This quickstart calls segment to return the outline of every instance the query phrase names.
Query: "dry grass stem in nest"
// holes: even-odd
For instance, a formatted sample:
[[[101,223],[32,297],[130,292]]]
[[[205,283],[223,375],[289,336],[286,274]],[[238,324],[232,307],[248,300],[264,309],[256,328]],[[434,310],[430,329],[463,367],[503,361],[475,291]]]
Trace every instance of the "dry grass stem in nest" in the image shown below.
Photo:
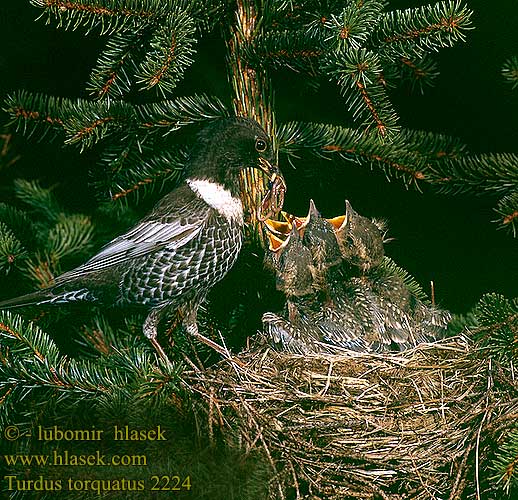
[[[190,386],[205,399],[210,428],[219,427],[228,443],[243,447],[246,452],[260,447],[274,472],[270,487],[270,499],[302,498],[323,499],[371,498],[396,499],[455,499],[484,488],[477,468],[485,459],[491,442],[514,420],[507,417],[518,412],[517,382],[501,367],[496,368],[465,338],[457,337],[393,354],[361,354],[303,356],[273,351],[266,346],[240,353],[238,364],[230,358],[207,370],[198,371],[190,375]]]

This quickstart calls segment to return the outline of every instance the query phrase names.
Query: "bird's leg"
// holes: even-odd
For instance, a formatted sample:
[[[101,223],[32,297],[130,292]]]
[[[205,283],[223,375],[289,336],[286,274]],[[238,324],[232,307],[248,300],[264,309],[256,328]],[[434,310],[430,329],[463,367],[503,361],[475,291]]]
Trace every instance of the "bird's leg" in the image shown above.
[[[143,331],[144,335],[148,338],[155,349],[164,361],[170,362],[167,356],[165,352],[157,340],[158,326],[161,318],[166,308],[165,306],[152,309],[146,318],[143,325]]]
[[[230,357],[229,356],[229,351],[224,348],[215,342],[201,334],[198,330],[197,325],[194,325],[195,328],[190,328],[190,326],[186,327],[187,332],[194,336],[198,340],[210,347],[220,354],[226,358]]]
[[[213,349],[224,357],[229,358],[230,356],[229,352],[224,348],[215,342],[200,333],[197,324],[197,306],[196,308],[190,309],[183,319],[185,330],[186,328],[187,333],[191,335],[195,338],[208,346]]]

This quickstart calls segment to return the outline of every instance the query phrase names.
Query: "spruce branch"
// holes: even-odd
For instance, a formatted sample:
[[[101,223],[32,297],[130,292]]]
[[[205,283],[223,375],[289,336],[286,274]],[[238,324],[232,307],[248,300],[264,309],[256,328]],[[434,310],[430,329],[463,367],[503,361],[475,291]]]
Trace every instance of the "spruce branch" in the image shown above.
[[[432,181],[438,185],[442,192],[455,193],[473,192],[478,194],[485,193],[491,193],[505,195],[514,190],[518,184],[518,155],[511,153],[498,153],[496,154],[482,154],[447,160],[436,165]]]
[[[38,327],[9,312],[0,312],[0,328],[2,363],[0,367],[0,389],[11,388],[10,398],[17,392],[26,393],[32,389],[45,386],[52,389],[67,389],[80,392],[96,392],[100,390],[79,371],[78,384],[72,384],[66,373],[69,360],[61,355],[54,341]]]
[[[48,250],[53,259],[60,260],[70,255],[77,256],[83,254],[88,254],[91,250],[93,243],[93,226],[89,217],[80,214],[68,215],[62,214],[59,218],[57,224],[48,232]]]
[[[152,392],[155,396],[152,401],[148,399],[146,404],[152,404],[172,396],[170,391],[173,387],[178,393],[183,384],[182,379],[183,363],[160,364],[158,368],[152,361],[150,350],[134,344],[134,335],[126,336],[131,344],[125,344],[120,340],[117,348],[110,349],[109,353],[89,360],[72,359],[62,354],[52,339],[38,327],[14,314],[0,311],[0,421],[9,421],[9,416],[14,410],[19,411],[22,405],[27,417],[36,418],[39,412],[38,406],[49,400],[68,408],[88,399],[92,408],[98,404],[111,405],[117,404],[117,399],[121,391],[125,392],[129,406],[131,399],[140,399]]]
[[[479,326],[471,331],[474,336],[491,356],[505,364],[514,363],[518,358],[518,299],[509,299],[500,294],[494,293],[488,293],[481,298],[474,311],[477,322]]]
[[[21,131],[29,137],[35,133],[41,131],[40,140],[51,130],[55,133],[63,131],[63,115],[68,116],[71,103],[69,99],[51,97],[38,94],[34,94],[24,91],[19,91],[6,97],[4,110],[11,116],[11,120],[7,125],[14,125],[17,131]]]
[[[250,43],[243,45],[243,56],[251,66],[257,67],[261,65],[267,64],[274,68],[281,68],[285,67],[298,72],[305,72],[314,75],[318,73],[319,69],[318,59],[324,52],[324,47],[320,36],[316,36],[306,30],[295,29],[291,30],[272,31],[260,33]]]
[[[30,181],[23,179],[16,179],[14,182],[14,191],[17,198],[36,213],[40,216],[49,221],[57,221],[62,212],[61,208],[57,202],[52,192],[52,189],[42,187],[38,181]]]
[[[512,233],[513,237],[516,237],[518,233],[518,191],[515,191],[505,196],[499,201],[495,210],[498,213],[499,217],[497,221],[500,225],[500,227],[507,230]]]
[[[3,235],[5,245],[0,247],[0,255],[3,250],[7,259],[13,263],[22,276],[27,277],[39,287],[52,285],[55,276],[59,271],[61,261],[65,258],[82,258],[87,256],[91,250],[94,240],[94,227],[89,217],[79,214],[66,214],[57,201],[51,189],[42,187],[37,181],[28,181],[18,178],[14,183],[14,194],[27,208],[22,209],[0,203],[0,240]],[[21,251],[19,257],[14,252],[17,248]]]
[[[305,149],[309,149],[316,154],[326,150],[326,146],[333,144],[335,135],[338,129],[334,126],[321,123],[313,123],[293,121],[280,124],[277,133],[278,146],[280,151],[287,154],[297,156],[297,154]],[[342,134],[350,134],[350,139],[344,141],[351,144],[359,138],[359,133],[351,128],[345,128],[341,127]]]
[[[143,47],[146,43],[147,27],[143,26],[132,30],[125,30],[111,36],[107,42],[105,50],[100,55],[95,66],[91,72],[87,88],[91,95],[98,99],[109,97],[120,99],[130,92],[133,82],[133,76],[136,72],[138,63],[141,58],[141,54]]]
[[[473,193],[479,195],[487,194],[501,197],[495,210],[498,215],[497,221],[501,228],[509,230],[515,237],[517,233],[518,209],[518,195],[516,189],[518,182],[518,155],[511,153],[501,153],[499,154],[488,154],[470,155],[454,158],[448,158],[443,162],[436,163],[430,173],[430,182],[438,186],[440,191],[447,193]]]
[[[110,354],[116,346],[117,337],[105,317],[101,315],[96,315],[90,324],[84,325],[81,328],[81,337],[78,342],[81,347],[87,350],[85,355],[94,357],[99,355],[99,353],[106,355]],[[93,351],[92,353],[88,352],[89,348]]]
[[[91,101],[83,99],[72,99],[58,98],[25,92],[19,92],[8,97],[6,110],[11,116],[11,123],[16,125],[17,129],[23,128],[24,132],[31,134],[41,130],[44,137],[47,130],[62,131],[65,135],[65,145],[78,145],[81,151],[90,148],[111,134],[121,134],[130,138],[132,133],[139,130],[144,134],[156,129],[164,133],[177,130],[185,125],[209,119],[217,119],[227,114],[226,108],[219,99],[202,94],[161,101],[154,103],[137,106],[123,101],[114,101],[106,99],[101,101]]]
[[[502,73],[507,82],[512,85],[512,89],[515,89],[518,85],[518,56],[513,56],[507,60],[504,64],[502,68]]]
[[[15,267],[17,267],[26,256],[26,251],[20,241],[4,222],[0,222],[0,273],[6,274]]]
[[[137,69],[136,76],[136,81],[142,88],[148,90],[155,87],[163,96],[172,91],[183,76],[186,69],[192,64],[193,60],[196,27],[194,22],[187,13],[179,10],[173,10],[167,17],[162,25],[155,30],[150,41],[150,47],[144,59]]]
[[[389,257],[385,256],[379,266],[371,270],[371,276],[375,283],[378,276],[382,278],[392,275],[402,281],[410,293],[410,294],[426,304],[430,304],[430,301],[420,284],[413,277],[413,276],[404,269],[399,266]]]
[[[443,134],[426,131],[409,129],[401,129],[400,139],[407,149],[414,154],[426,160],[430,165],[440,164],[447,159],[455,160],[468,155],[468,146],[457,137],[450,136]]]
[[[82,150],[91,147],[113,129],[127,127],[134,117],[132,105],[119,101],[100,101],[94,102],[83,99],[75,99],[59,98],[22,91],[8,96],[5,110],[11,117],[11,124],[15,125],[17,130],[22,129],[25,134],[30,135],[41,131],[42,139],[48,131],[56,132],[61,131],[65,133],[65,144],[79,144]]]
[[[398,11],[385,13],[370,40],[373,46],[378,47],[381,51],[396,57],[403,56],[408,58],[421,57],[427,52],[436,51],[440,48],[452,46],[456,43],[465,41],[465,31],[472,29],[471,18],[472,12],[465,6],[461,0],[449,0],[426,6]]]
[[[15,233],[17,238],[21,241],[24,246],[33,246],[36,240],[36,235],[37,229],[32,219],[27,212],[14,206],[3,203],[0,203],[0,221],[6,225],[9,229]]]
[[[329,158],[335,156],[364,165],[381,168],[389,178],[402,177],[408,185],[416,184],[420,181],[431,182],[435,175],[434,166],[443,162],[448,158],[456,158],[465,154],[465,146],[458,139],[439,134],[421,131],[402,129],[399,136],[390,143],[380,143],[376,134],[362,134],[355,129],[323,124],[295,122],[290,122],[279,126],[278,137],[280,150],[284,153],[295,156],[307,148],[317,155]]]
[[[135,107],[136,116],[140,127],[147,131],[155,131],[159,132],[163,135],[177,130],[184,126],[208,120],[214,120],[229,116],[229,112],[221,100],[216,97],[203,94],[194,94],[191,96],[182,96],[172,100],[162,100],[154,103],[141,105]]]
[[[140,83],[144,90],[156,87],[163,93],[171,91],[192,61],[194,35],[196,31],[210,28],[219,18],[222,10],[219,0],[205,2],[203,6],[191,0],[95,0],[32,0],[33,4],[43,8],[48,15],[55,15],[60,21],[60,25],[74,28],[84,24],[90,29],[99,24],[103,33],[116,32],[109,41],[91,74],[88,88],[98,99],[110,95],[120,97],[128,92],[133,83]],[[33,96],[32,101],[24,99],[32,97],[23,94],[11,97],[8,112],[21,121],[26,120],[40,121],[58,126],[62,124],[64,116],[54,117],[52,112],[55,108],[63,110],[64,105],[73,106],[72,115],[81,111],[79,103],[56,99],[40,102],[41,96]],[[127,26],[127,20],[132,20],[132,24]],[[41,103],[44,109],[37,109]]]
[[[338,14],[331,13],[328,18],[323,18],[322,24],[324,29],[323,35],[327,46],[335,50],[358,49],[365,47],[366,42],[379,21],[386,4],[384,0],[367,0],[358,2],[357,1],[347,2]]]
[[[86,28],[87,32],[99,28],[101,34],[110,34],[120,30],[136,28],[140,23],[157,23],[175,9],[180,8],[184,10],[190,8],[195,11],[202,10],[196,7],[196,2],[189,0],[30,0],[33,5],[42,9],[42,16],[46,15],[48,24],[53,19],[57,19],[57,27],[74,30],[80,27]]]
[[[346,100],[347,107],[351,111],[353,118],[361,121],[367,132],[373,128],[381,141],[386,140],[390,141],[399,131],[397,115],[389,99],[385,89],[383,71],[379,59],[376,54],[365,49],[356,50],[351,49],[344,52],[340,51],[334,54],[329,62],[328,71],[337,81]]]
[[[416,90],[422,94],[424,93],[426,87],[430,87],[434,85],[436,79],[439,74],[437,62],[426,53],[423,57],[412,60],[404,56],[399,57],[399,76],[404,82],[408,82],[412,90]]]
[[[91,148],[110,133],[121,130],[126,130],[134,125],[135,117],[133,106],[121,101],[105,101],[96,101],[98,102],[82,101],[77,103],[76,112],[64,122],[64,128],[67,137],[64,144],[78,145],[81,151]]]
[[[77,343],[81,346],[81,355],[90,359],[94,359],[100,356],[110,356],[122,351],[141,351],[145,352],[148,345],[147,341],[140,335],[141,331],[141,318],[132,316],[124,318],[124,325],[116,329],[110,324],[106,317],[98,312],[91,320],[89,324],[82,325],[80,328],[80,338]]]
[[[101,192],[106,192],[112,201],[126,199],[128,195],[141,193],[145,189],[147,193],[158,184],[162,185],[166,182],[178,180],[183,172],[186,160],[184,153],[173,153],[166,151],[156,154],[143,154],[134,149],[129,151],[125,147],[123,151],[107,150],[101,160],[109,169],[105,179],[96,183]]]
[[[33,257],[27,262],[27,266],[25,270],[25,274],[38,288],[43,289],[52,286],[54,283],[55,278],[57,274],[57,267],[58,263],[50,258],[50,256],[45,253],[41,254],[38,254]]]
[[[490,469],[493,474],[489,479],[497,484],[503,492],[509,495],[511,491],[518,489],[518,431],[516,430],[507,433],[504,440],[495,452],[495,456],[491,462]]]

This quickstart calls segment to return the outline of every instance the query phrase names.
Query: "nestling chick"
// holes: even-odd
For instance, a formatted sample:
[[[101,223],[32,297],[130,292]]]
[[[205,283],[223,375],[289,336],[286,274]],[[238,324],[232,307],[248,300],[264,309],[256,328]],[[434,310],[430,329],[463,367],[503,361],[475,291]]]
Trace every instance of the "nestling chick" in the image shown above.
[[[443,337],[451,317],[448,312],[439,310],[430,305],[421,289],[406,272],[395,265],[388,257],[384,257],[383,240],[383,227],[356,213],[346,200],[346,215],[328,220],[322,219],[312,201],[308,218],[286,217],[303,232],[302,247],[310,251],[310,262],[306,252],[304,259],[297,263],[291,262],[292,268],[297,269],[297,275],[313,273],[313,289],[326,294],[316,293],[303,297],[295,298],[286,293],[286,310],[279,314],[267,313],[263,314],[263,330],[275,345],[284,350],[301,354],[320,353],[338,353],[348,350],[364,352],[377,352],[403,350]],[[296,260],[303,251],[299,249],[289,257]],[[282,246],[283,231],[279,231],[277,238]],[[335,262],[335,250],[339,256]],[[336,268],[338,272],[329,272]],[[315,284],[315,275],[319,281]]]
[[[278,290],[283,291],[288,298],[295,297],[299,297],[313,293],[313,272],[312,255],[308,248],[303,245],[301,236],[299,231],[294,224],[286,239],[275,250],[271,251],[273,268],[276,274],[276,285]],[[274,240],[270,236],[270,241]]]
[[[329,222],[333,225],[341,253],[345,261],[352,265],[356,266],[364,272],[380,263],[384,255],[383,239],[384,241],[384,228],[380,223],[376,223],[369,219],[358,214],[352,207],[347,199],[345,202],[345,215],[330,219]]]
[[[333,226],[327,220],[323,218],[312,200],[310,200],[309,212],[300,228],[303,237],[302,241],[305,247],[311,252],[313,263],[313,278],[315,288],[327,292],[328,273],[330,269],[339,265],[342,261],[342,257]]]

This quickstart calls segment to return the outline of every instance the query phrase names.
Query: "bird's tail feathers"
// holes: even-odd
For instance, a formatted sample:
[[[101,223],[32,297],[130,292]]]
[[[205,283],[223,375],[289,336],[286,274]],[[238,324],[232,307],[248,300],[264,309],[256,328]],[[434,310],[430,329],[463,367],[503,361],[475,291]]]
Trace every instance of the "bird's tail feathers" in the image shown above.
[[[11,309],[24,307],[33,305],[54,304],[61,304],[78,301],[89,301],[94,300],[94,298],[89,290],[85,288],[76,290],[63,292],[64,291],[56,292],[51,288],[49,289],[41,290],[1,302],[0,303],[0,310],[5,309]]]

